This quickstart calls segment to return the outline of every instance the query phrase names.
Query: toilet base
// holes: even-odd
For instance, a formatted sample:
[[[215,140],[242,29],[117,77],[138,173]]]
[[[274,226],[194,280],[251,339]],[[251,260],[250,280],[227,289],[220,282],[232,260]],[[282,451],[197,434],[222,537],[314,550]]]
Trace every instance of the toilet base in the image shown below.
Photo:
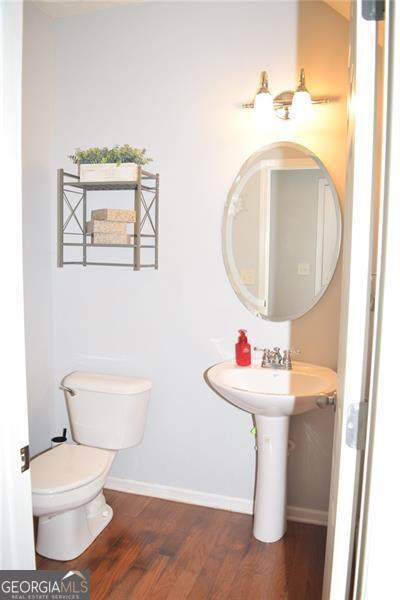
[[[102,492],[87,504],[71,510],[51,516],[39,517],[36,550],[41,556],[55,560],[66,561],[76,558],[86,550],[111,520],[113,515],[113,510],[106,502]]]

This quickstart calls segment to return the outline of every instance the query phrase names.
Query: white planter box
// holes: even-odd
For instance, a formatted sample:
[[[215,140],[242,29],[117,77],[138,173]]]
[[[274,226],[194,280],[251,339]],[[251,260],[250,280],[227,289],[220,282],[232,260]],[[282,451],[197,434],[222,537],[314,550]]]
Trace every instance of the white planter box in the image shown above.
[[[106,164],[85,164],[79,165],[79,176],[81,182],[107,182],[120,181],[133,182],[137,180],[138,172],[138,165],[134,163],[123,163],[119,165],[115,163],[108,163]]]

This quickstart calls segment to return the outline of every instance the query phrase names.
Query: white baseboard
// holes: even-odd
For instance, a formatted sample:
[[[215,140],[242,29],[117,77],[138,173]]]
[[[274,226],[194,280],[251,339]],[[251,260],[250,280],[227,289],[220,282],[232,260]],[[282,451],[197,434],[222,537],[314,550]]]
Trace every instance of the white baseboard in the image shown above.
[[[253,514],[253,501],[248,499],[220,495],[181,488],[179,488],[115,477],[108,477],[105,488],[118,491],[153,497],[185,503],[247,514]],[[299,522],[327,526],[328,516],[327,511],[291,506],[287,506],[287,519]]]
[[[324,511],[316,509],[311,509],[302,507],[292,506],[287,506],[287,516],[288,520],[304,523],[327,526],[328,520],[328,511]]]

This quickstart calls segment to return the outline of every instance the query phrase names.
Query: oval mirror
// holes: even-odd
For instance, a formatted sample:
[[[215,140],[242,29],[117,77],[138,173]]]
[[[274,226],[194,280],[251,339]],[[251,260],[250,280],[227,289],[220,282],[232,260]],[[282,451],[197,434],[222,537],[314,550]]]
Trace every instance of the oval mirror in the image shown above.
[[[303,315],[315,305],[325,292],[333,276],[339,255],[341,238],[341,213],[337,194],[328,172],[318,157],[304,147],[293,143],[285,142],[270,145],[253,154],[243,165],[230,190],[225,207],[223,222],[223,250],[225,266],[231,285],[241,301],[253,314],[272,321],[293,320]]]

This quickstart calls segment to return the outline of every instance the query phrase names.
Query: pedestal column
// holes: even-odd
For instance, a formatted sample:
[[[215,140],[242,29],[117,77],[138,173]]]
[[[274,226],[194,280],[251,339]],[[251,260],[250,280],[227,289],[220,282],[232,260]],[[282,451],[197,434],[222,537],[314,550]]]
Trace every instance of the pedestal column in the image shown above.
[[[289,417],[269,417],[256,415],[257,441],[257,463],[256,488],[253,532],[255,537],[262,542],[274,542],[280,539],[286,532],[286,490]]]

